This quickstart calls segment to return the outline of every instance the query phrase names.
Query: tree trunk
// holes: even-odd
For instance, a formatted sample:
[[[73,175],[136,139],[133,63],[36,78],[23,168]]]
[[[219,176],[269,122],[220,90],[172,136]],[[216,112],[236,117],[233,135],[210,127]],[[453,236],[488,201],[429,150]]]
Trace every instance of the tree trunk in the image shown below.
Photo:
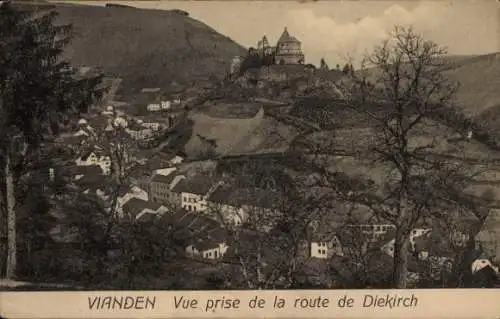
[[[17,249],[16,226],[15,199],[14,186],[13,173],[11,170],[11,165],[10,154],[7,153],[5,157],[5,176],[6,196],[7,218],[7,257],[6,278],[11,279],[15,277],[17,262]]]
[[[396,234],[394,247],[393,270],[393,288],[400,289],[405,289],[407,284],[407,274],[409,247],[409,236],[408,232],[398,227]]]

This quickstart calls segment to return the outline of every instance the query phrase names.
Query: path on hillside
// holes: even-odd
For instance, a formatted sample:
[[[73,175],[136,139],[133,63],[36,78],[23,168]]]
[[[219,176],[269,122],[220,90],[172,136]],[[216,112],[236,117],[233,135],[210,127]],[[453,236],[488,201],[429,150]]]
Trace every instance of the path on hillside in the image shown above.
[[[122,79],[120,78],[115,78],[111,79],[111,85],[109,86],[109,90],[105,93],[100,102],[101,106],[105,108],[112,101],[113,101],[122,81]]]

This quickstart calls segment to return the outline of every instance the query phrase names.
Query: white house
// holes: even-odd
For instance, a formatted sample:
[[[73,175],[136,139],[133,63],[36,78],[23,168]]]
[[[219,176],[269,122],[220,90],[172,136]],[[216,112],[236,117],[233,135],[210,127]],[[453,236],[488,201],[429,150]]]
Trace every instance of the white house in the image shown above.
[[[152,112],[161,110],[161,104],[159,103],[149,103],[147,106],[147,110]]]
[[[155,132],[152,129],[148,128],[143,128],[139,127],[135,129],[128,129],[127,127],[126,131],[130,136],[131,137],[136,140],[142,140],[154,137],[155,136]]]
[[[191,178],[187,178],[180,181],[172,190],[172,192],[180,194],[181,198],[181,207],[187,211],[202,212],[207,212],[207,201],[209,194],[214,188],[215,184],[209,177],[205,176],[198,175]]]
[[[212,240],[208,239],[208,240],[186,247],[186,252],[189,256],[196,257],[200,257],[204,259],[215,260],[222,258],[226,253],[229,247],[224,241],[220,241]]]
[[[111,159],[108,155],[99,154],[99,152],[93,151],[88,151],[78,158],[76,159],[75,164],[78,166],[90,166],[95,165],[100,166],[104,175],[109,175],[111,172]]]
[[[343,255],[342,250],[341,244],[339,240],[335,235],[332,239],[318,238],[313,238],[309,245],[309,257],[314,258],[325,259],[329,258],[334,255]]]
[[[166,100],[168,101],[161,101],[161,109],[163,110],[167,110],[171,108],[171,104],[172,104],[170,100]]]
[[[153,130],[156,131],[160,130],[162,126],[162,124],[155,122],[144,122],[144,120],[141,124],[142,126]]]
[[[179,156],[176,155],[176,156],[169,160],[168,162],[173,165],[177,165],[182,163],[184,159],[183,157]]]

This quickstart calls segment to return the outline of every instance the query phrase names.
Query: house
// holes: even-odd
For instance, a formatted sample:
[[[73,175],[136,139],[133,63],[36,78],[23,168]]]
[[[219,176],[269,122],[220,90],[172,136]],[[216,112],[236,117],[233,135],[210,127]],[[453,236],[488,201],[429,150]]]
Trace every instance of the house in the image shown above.
[[[276,221],[276,217],[279,216],[279,211],[276,209],[280,202],[280,196],[275,192],[258,188],[246,188],[230,185],[226,185],[219,183],[211,193],[208,199],[208,208],[207,212],[215,219],[224,224],[238,226],[248,221],[250,216],[256,222],[260,217],[263,222],[261,226],[268,230],[274,227],[273,220]]]
[[[329,235],[316,232],[310,237],[307,247],[308,251],[307,250],[308,257],[313,258],[328,259],[335,255],[338,256],[342,256],[343,254],[341,243],[338,237],[334,235]]]
[[[391,224],[381,223],[362,223],[364,222],[357,224],[350,224],[344,225],[347,227],[359,229],[362,233],[370,238],[370,240],[375,241],[383,237],[389,232],[395,229],[395,226]]]
[[[96,165],[100,166],[104,175],[109,175],[111,172],[111,160],[110,156],[106,155],[101,151],[95,150],[86,150],[80,157],[76,159],[75,164],[78,166],[87,166]]]
[[[149,196],[147,192],[140,188],[136,186],[132,186],[120,192],[117,198],[117,205],[116,209],[117,213],[121,216],[123,215],[123,206],[130,200],[134,198],[139,199],[143,201],[147,201],[149,200]]]
[[[78,187],[84,191],[90,191],[94,192],[105,187],[106,182],[105,178],[101,172],[96,166],[89,166],[89,171],[88,173],[72,175],[72,184]]]
[[[171,108],[172,102],[168,100],[166,101],[161,101],[161,110],[169,110]]]
[[[193,246],[194,255],[198,254],[205,259],[220,259],[224,256],[227,251],[229,247],[225,242],[221,241],[210,240],[206,240],[199,244]]]
[[[67,168],[67,173],[72,181],[80,180],[83,176],[88,175],[98,176],[103,175],[103,171],[100,165],[89,165],[87,166],[71,166]]]
[[[196,175],[191,178],[183,179],[173,187],[172,192],[180,194],[181,198],[181,207],[186,210],[190,211],[199,212],[205,212],[207,209],[207,199],[209,194],[214,188],[214,183],[210,177],[202,175]]]
[[[488,259],[477,259],[472,263],[471,268],[472,274],[473,274],[487,267],[489,267],[494,270],[497,275],[499,272],[499,271],[498,267],[494,266]]]
[[[186,247],[186,252],[188,256],[195,257],[212,260],[222,259],[228,250],[229,246],[226,242],[226,233],[221,229],[216,228],[206,234],[206,236],[197,239],[196,242]]]
[[[190,211],[178,210],[161,216],[158,222],[166,225],[168,229],[175,231],[178,242],[183,243],[183,251],[188,257],[212,259],[218,259],[223,257],[226,253],[228,248],[227,239],[227,233],[216,222],[202,214]]]
[[[215,220],[219,221],[225,225],[239,226],[246,220],[247,214],[243,207],[238,206],[230,204],[229,198],[231,194],[231,189],[222,185],[218,186],[208,198],[208,208],[207,213]]]
[[[161,110],[161,104],[159,103],[149,103],[147,106],[147,110],[151,112],[153,112]]]
[[[393,257],[394,253],[395,237],[395,229],[391,227],[391,230],[387,232],[384,236],[380,237],[380,240],[384,242],[381,249],[386,253],[392,257]],[[411,231],[409,238],[411,251],[415,251],[417,239],[426,237],[431,233],[432,229],[426,228],[416,228]]]
[[[173,191],[172,190],[177,184],[185,178],[185,176],[181,174],[174,174],[175,168],[168,174],[162,174],[158,173],[159,169],[151,180],[150,185],[150,192],[151,200],[161,203],[168,203],[176,207],[181,207],[182,203],[181,194]]]
[[[164,110],[168,110],[171,108],[172,102],[169,100],[165,100],[167,101],[157,101],[151,102],[147,104],[147,110],[150,112],[155,112]]]
[[[169,211],[168,208],[158,203],[143,200],[139,198],[132,198],[123,205],[123,216],[135,220],[147,220],[151,216],[158,217],[163,215]]]
[[[173,165],[177,165],[182,163],[184,159],[183,157],[176,155],[171,159],[169,160],[169,164],[170,163]]]
[[[150,121],[144,120],[140,120],[139,124],[143,127],[146,128],[150,129],[154,131],[159,131],[162,127],[164,125],[160,124],[162,123]]]

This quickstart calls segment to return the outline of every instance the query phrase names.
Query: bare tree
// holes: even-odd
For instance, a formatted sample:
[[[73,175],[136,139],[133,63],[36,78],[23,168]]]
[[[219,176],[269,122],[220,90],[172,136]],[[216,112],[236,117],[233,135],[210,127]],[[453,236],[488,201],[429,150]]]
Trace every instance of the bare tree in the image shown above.
[[[453,217],[460,219],[466,211],[476,211],[477,207],[473,199],[466,195],[465,189],[473,177],[469,165],[459,158],[447,159],[441,146],[449,137],[449,130],[433,122],[436,114],[450,112],[457,85],[448,81],[442,74],[443,67],[446,66],[446,50],[434,43],[425,40],[411,28],[396,27],[390,37],[379,46],[364,60],[360,71],[353,73],[351,78],[338,86],[338,92],[346,103],[346,107],[363,114],[371,125],[373,139],[364,151],[357,155],[372,159],[380,167],[385,167],[387,175],[379,184],[380,188],[376,191],[357,193],[354,200],[364,204],[372,210],[376,215],[393,224],[396,230],[393,266],[393,287],[398,288],[406,288],[407,276],[410,231],[420,222],[427,219],[439,219]],[[428,138],[422,138],[422,131],[427,133]]]

